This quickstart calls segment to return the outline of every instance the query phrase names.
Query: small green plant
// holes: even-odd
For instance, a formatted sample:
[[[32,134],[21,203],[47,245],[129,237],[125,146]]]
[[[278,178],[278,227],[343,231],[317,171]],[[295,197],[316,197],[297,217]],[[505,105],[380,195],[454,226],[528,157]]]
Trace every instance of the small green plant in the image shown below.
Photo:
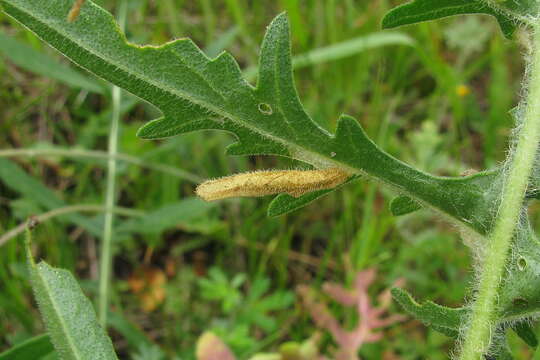
[[[257,278],[249,285],[249,290],[245,296],[241,290],[246,280],[246,274],[237,274],[230,281],[221,269],[214,267],[209,270],[208,277],[202,278],[198,280],[202,298],[221,307],[221,311],[214,324],[209,324],[209,328],[222,339],[228,343],[237,354],[249,353],[257,344],[257,340],[251,335],[260,330],[267,334],[272,334],[280,330],[276,319],[272,313],[281,310],[287,309],[295,301],[292,293],[284,291],[277,291],[267,294],[270,289],[270,280],[266,278]]]
[[[229,155],[271,155],[288,157],[303,162],[307,171],[334,169],[348,178],[320,180],[312,188],[300,189],[289,172],[276,172],[280,186],[272,186],[272,177],[265,177],[265,184],[250,184],[248,175],[242,175],[243,181],[226,190],[225,194],[252,194],[244,190],[269,188],[283,193],[274,199],[268,209],[269,216],[278,216],[300,208],[342,185],[364,177],[395,190],[397,196],[390,206],[394,214],[401,215],[423,208],[430,209],[457,227],[471,249],[476,262],[477,282],[473,285],[474,295],[461,309],[449,309],[430,302],[419,304],[404,290],[394,289],[394,298],[409,312],[442,333],[458,339],[460,360],[511,359],[505,333],[511,328],[532,347],[538,344],[529,322],[540,313],[540,246],[527,217],[528,202],[540,198],[537,153],[540,137],[540,20],[540,2],[536,0],[416,0],[393,9],[383,20],[383,27],[390,28],[453,15],[477,13],[490,15],[496,18],[505,36],[510,39],[520,27],[528,66],[524,81],[523,100],[512,112],[517,124],[508,158],[499,168],[457,178],[434,176],[414,168],[387,154],[370,139],[356,120],[346,114],[340,117],[334,135],[318,126],[305,111],[299,99],[293,82],[288,19],[285,14],[278,15],[269,26],[262,45],[256,87],[245,81],[237,63],[227,52],[210,59],[190,39],[180,39],[158,47],[129,44],[111,15],[91,1],[79,2],[78,15],[66,19],[74,2],[67,0],[0,0],[4,11],[83,68],[151,103],[163,113],[163,117],[149,122],[137,133],[143,139],[158,139],[197,130],[213,129],[231,132],[238,140],[226,149]],[[42,311],[47,324],[61,323],[62,309],[55,313]],[[115,358],[107,342],[100,336],[105,358]],[[74,286],[64,273],[50,270],[64,283]],[[59,352],[66,347],[54,340],[52,326],[48,326],[54,343]],[[48,271],[38,266],[35,271]]]

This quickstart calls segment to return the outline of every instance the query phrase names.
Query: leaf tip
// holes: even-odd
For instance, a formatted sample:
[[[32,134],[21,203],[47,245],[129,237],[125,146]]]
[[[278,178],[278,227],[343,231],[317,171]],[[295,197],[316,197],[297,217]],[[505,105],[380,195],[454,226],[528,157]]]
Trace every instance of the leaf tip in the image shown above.
[[[390,204],[390,210],[393,216],[400,216],[408,214],[416,211],[421,209],[421,205],[419,204],[410,197],[401,195],[393,199]]]
[[[338,119],[337,124],[335,138],[338,139],[351,133],[356,133],[360,132],[364,137],[368,137],[365,134],[363,129],[360,124],[355,118],[351,116],[346,114],[342,114]]]
[[[139,138],[147,140],[157,139],[164,138],[172,136],[169,134],[170,128],[169,124],[163,118],[159,118],[151,121],[142,126],[137,130],[136,135]]]
[[[39,223],[38,219],[34,217],[30,217],[27,221],[27,223],[25,231],[25,236],[24,243],[27,259],[28,262],[31,267],[35,267],[35,262],[34,258],[32,254],[31,245],[33,240],[32,233],[32,232]]]

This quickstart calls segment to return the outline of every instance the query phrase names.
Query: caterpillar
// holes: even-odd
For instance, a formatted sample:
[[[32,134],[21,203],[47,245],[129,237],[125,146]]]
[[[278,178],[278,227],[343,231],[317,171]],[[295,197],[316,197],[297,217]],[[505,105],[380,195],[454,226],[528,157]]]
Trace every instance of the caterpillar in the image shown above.
[[[318,190],[329,189],[341,184],[349,178],[350,174],[338,168],[329,168],[321,170],[271,170],[248,172],[206,181],[202,183],[197,187],[196,192],[198,196],[207,201],[213,201],[233,197],[257,197],[281,193],[286,193],[294,197],[299,197],[306,193]]]

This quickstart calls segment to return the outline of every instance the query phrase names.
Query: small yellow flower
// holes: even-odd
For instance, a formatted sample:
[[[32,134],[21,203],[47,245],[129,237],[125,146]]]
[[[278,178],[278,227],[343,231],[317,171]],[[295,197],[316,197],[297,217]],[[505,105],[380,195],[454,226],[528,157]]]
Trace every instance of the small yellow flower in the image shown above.
[[[456,87],[456,94],[461,97],[464,97],[470,94],[471,90],[470,87],[464,84],[461,84]]]

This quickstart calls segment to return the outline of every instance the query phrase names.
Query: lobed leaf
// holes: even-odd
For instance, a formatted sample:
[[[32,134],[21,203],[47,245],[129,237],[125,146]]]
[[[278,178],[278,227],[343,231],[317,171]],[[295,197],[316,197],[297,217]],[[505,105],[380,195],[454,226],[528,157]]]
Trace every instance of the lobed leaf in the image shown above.
[[[343,183],[332,189],[327,189],[314,191],[299,197],[294,197],[287,194],[280,194],[273,199],[269,205],[267,213],[269,217],[277,217],[297,210],[306,206],[312,202],[333,192],[342,186],[360,178],[359,176],[354,176]]]
[[[30,250],[30,234],[28,229],[26,246],[27,256],[32,287],[50,338],[60,358],[64,360],[117,360],[111,341],[98,323],[95,312],[91,303],[84,295],[79,285],[71,274],[66,270],[54,268],[42,261],[38,264],[35,263]]]
[[[331,134],[316,124],[305,111],[298,97],[293,80],[291,60],[289,25],[285,14],[277,15],[268,28],[261,49],[257,87],[253,87],[243,79],[238,65],[231,55],[223,53],[211,60],[189,39],[180,39],[158,47],[148,46],[141,47],[128,43],[110,14],[90,1],[86,1],[76,22],[68,23],[66,17],[72,5],[72,0],[48,0],[45,5],[41,0],[0,0],[5,12],[26,26],[47,42],[84,68],[153,104],[163,113],[163,117],[150,122],[139,131],[139,136],[150,139],[171,136],[194,130],[215,129],[233,133],[238,141],[228,147],[227,152],[232,155],[249,155],[260,154],[286,156],[311,164],[316,168],[337,167],[354,175],[367,175],[418,201],[423,206],[430,207],[481,234],[485,234],[489,230],[493,216],[491,209],[498,195],[498,187],[493,185],[497,178],[489,174],[459,178],[436,177],[413,168],[389,155],[372,142],[357,121],[349,116],[340,116],[335,134]],[[291,203],[272,213],[287,212],[301,203]],[[282,197],[275,204],[285,203],[286,198]],[[317,198],[315,194],[301,201]]]
[[[400,288],[394,288],[391,292],[393,297],[406,311],[425,324],[432,327],[436,330],[450,337],[457,338],[461,324],[463,323],[468,310],[467,308],[450,308],[439,305],[430,301],[426,301],[421,304],[417,303],[408,292]]]
[[[414,0],[395,8],[386,14],[382,22],[383,28],[391,28],[426,21],[433,20],[455,15],[470,14],[483,14],[490,15],[496,18],[504,35],[508,38],[512,36],[516,28],[514,19],[511,18],[508,13],[491,7],[483,0]]]

